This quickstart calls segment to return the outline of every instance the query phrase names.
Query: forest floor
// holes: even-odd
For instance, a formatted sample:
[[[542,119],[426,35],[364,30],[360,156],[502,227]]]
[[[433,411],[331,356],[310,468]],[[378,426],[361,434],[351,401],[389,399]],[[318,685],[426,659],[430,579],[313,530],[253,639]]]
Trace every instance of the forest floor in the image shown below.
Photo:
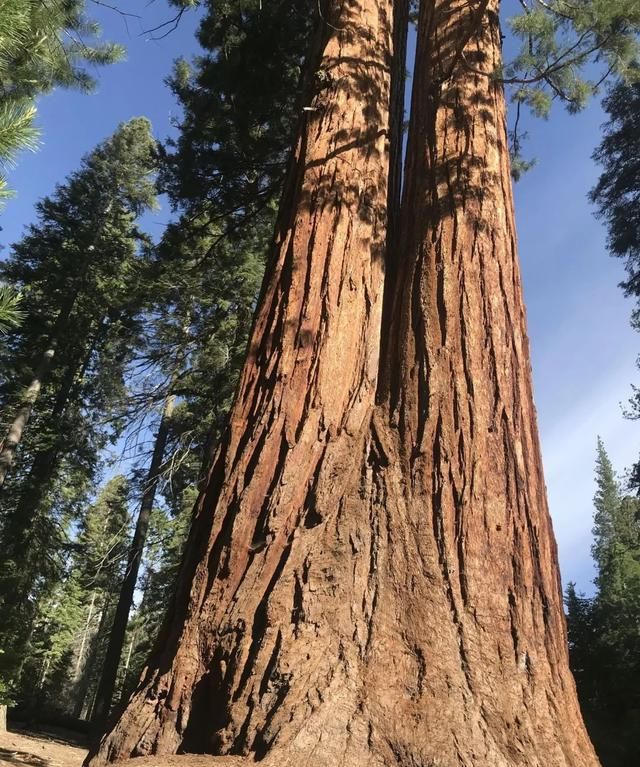
[[[47,732],[30,732],[13,730],[0,734],[0,767],[81,767],[88,749],[75,743],[73,737],[67,737],[67,732],[63,730]],[[144,757],[118,763],[120,767],[246,767],[248,761],[241,757],[214,757],[199,755],[181,755],[183,756]]]
[[[0,733],[0,767],[80,767],[87,753],[87,749],[74,744],[61,735],[46,732],[38,733],[26,733],[14,731]]]

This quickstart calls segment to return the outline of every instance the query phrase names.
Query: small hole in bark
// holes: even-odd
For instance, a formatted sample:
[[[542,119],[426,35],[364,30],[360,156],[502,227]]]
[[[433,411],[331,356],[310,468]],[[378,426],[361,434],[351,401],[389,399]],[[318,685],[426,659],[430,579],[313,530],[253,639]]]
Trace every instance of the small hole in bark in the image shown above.
[[[304,522],[305,528],[310,529],[314,528],[322,522],[322,516],[314,509],[309,509],[305,516]]]
[[[250,554],[254,554],[258,553],[263,550],[266,546],[268,542],[268,536],[261,532],[256,531],[252,540],[249,546],[249,550]]]

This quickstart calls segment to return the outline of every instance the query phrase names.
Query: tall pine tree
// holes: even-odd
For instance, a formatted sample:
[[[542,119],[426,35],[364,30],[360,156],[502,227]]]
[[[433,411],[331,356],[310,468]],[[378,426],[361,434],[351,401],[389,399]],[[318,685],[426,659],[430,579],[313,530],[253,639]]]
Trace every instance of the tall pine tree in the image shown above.
[[[5,650],[0,665],[11,679],[20,671],[23,645],[30,633],[38,602],[56,573],[58,524],[52,509],[82,503],[106,440],[116,435],[108,417],[119,407],[124,393],[123,377],[140,329],[140,314],[148,287],[149,263],[145,236],[137,226],[137,217],[155,204],[155,143],[147,120],[137,118],[123,125],[83,161],[82,167],[37,206],[39,222],[30,226],[24,238],[13,246],[9,259],[2,264],[2,276],[24,293],[25,322],[6,343],[0,388],[0,403],[6,431],[1,453],[4,469],[13,468],[0,498],[0,646]]]
[[[640,630],[640,501],[635,497],[626,494],[617,479],[603,443],[599,438],[597,446],[593,554],[596,566],[596,595],[591,599],[577,596],[570,584],[566,597],[571,661],[589,731],[603,764],[607,767],[623,767],[638,762],[640,754],[636,737],[640,710]]]

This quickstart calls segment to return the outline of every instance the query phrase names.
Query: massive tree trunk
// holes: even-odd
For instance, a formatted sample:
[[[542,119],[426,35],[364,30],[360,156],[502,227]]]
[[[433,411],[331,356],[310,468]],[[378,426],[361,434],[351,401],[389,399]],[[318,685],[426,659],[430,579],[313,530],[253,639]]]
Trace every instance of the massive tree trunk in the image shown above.
[[[264,754],[278,742],[288,749],[280,764],[297,763],[321,740],[328,748],[322,762],[351,751],[354,759],[368,739],[366,729],[348,734],[362,703],[353,665],[366,639],[366,618],[360,619],[359,640],[354,644],[350,591],[366,570],[363,547],[357,572],[352,571],[352,546],[361,547],[359,540],[335,531],[363,505],[359,492],[360,472],[376,390],[382,299],[389,150],[389,97],[392,56],[392,0],[330,1],[324,7],[305,107],[277,226],[275,248],[230,423],[194,521],[171,618],[144,679],[120,721],[104,741],[94,763],[135,753],[190,751]],[[370,614],[371,604],[357,606],[358,614]]]
[[[133,538],[129,550],[127,563],[112,624],[95,700],[92,717],[97,726],[103,727],[109,714],[116,685],[118,671],[128,623],[152,512],[168,439],[171,420],[173,415],[175,404],[175,395],[169,395],[166,400],[154,444],[154,448],[143,492]]]
[[[598,765],[583,725],[569,665],[556,547],[546,500],[533,395],[524,305],[517,253],[503,89],[491,76],[502,64],[498,1],[439,0],[421,4],[397,276],[395,285],[388,359],[383,360],[379,415],[383,466],[377,477],[381,536],[378,556],[380,617],[372,645],[372,664],[384,667],[384,694],[377,695],[378,682],[368,687],[379,706],[375,722],[394,721],[386,735],[400,764],[553,767]]]
[[[348,2],[341,18],[331,16],[321,70],[332,73],[331,85],[318,92],[297,148],[296,174],[284,201],[278,236],[278,259],[261,306],[230,429],[197,512],[173,610],[150,665],[124,713],[93,755],[92,766],[133,755],[182,751],[246,755],[271,767],[303,764],[309,767],[596,767],[597,760],[584,730],[569,669],[556,550],[546,503],[532,393],[523,301],[517,259],[502,90],[490,76],[501,60],[497,1],[438,0],[422,4],[400,239],[388,252],[394,264],[380,328],[386,148],[390,3],[362,0]],[[378,343],[385,351],[378,383]]]

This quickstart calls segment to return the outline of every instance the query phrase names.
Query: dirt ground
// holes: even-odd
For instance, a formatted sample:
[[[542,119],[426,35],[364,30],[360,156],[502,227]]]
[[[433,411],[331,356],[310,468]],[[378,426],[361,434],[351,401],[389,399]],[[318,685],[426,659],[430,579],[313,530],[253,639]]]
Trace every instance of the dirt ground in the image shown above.
[[[64,734],[10,731],[5,733],[0,733],[0,767],[80,767],[88,750],[66,740]],[[117,767],[244,767],[254,763],[240,757],[212,757],[186,754],[181,756],[148,757],[122,762]]]
[[[80,767],[86,754],[87,750],[67,742],[54,734],[36,733],[27,734],[13,731],[0,734],[0,767]]]

